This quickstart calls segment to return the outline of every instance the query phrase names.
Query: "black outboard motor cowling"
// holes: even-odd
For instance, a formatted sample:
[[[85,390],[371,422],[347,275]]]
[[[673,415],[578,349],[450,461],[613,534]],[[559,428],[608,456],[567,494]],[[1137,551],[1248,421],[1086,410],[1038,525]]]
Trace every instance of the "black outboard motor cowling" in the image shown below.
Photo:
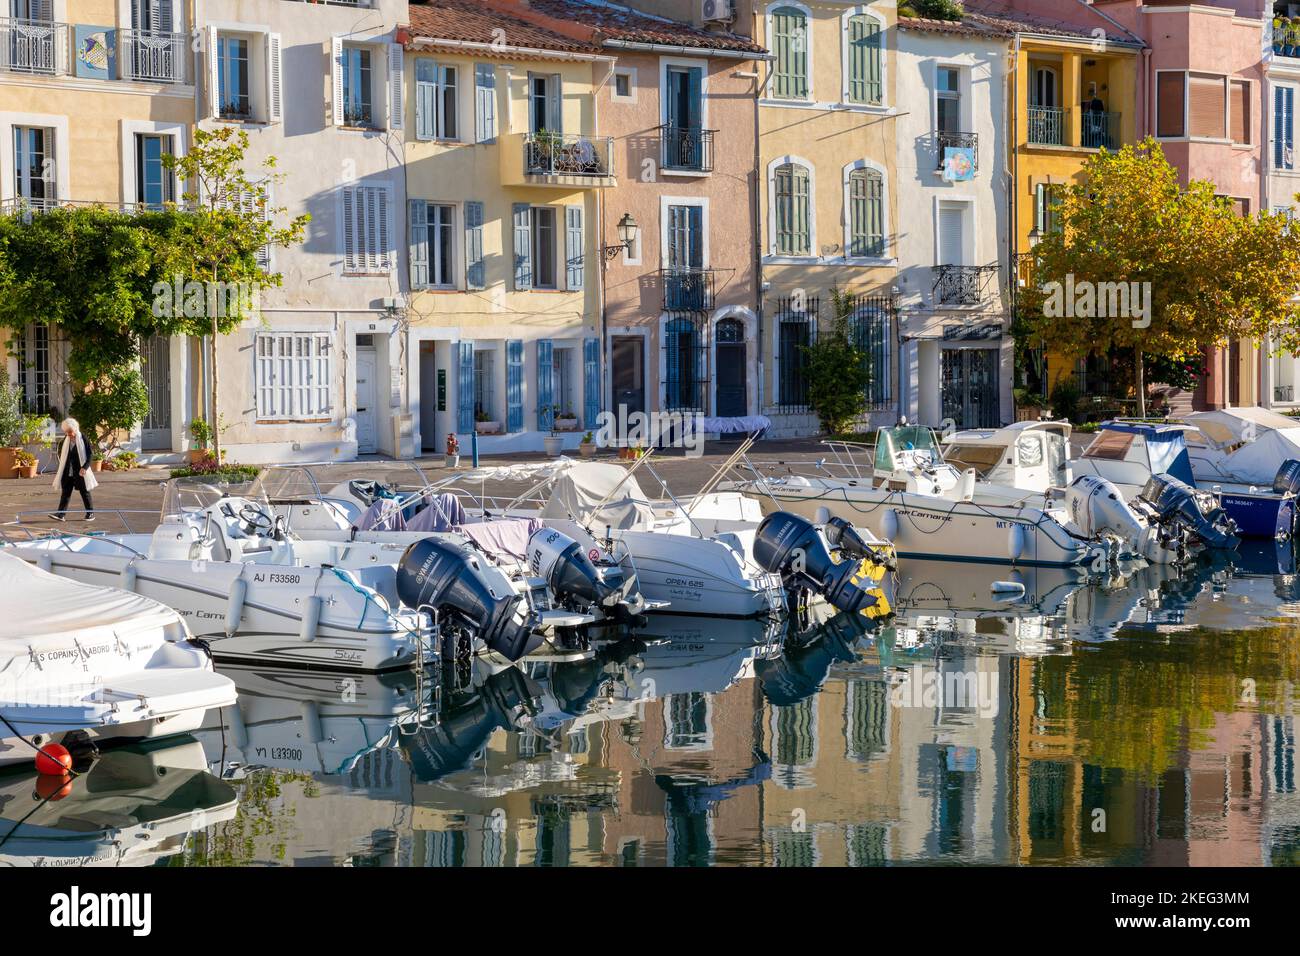
[[[611,617],[630,616],[640,613],[644,604],[634,575],[626,575],[616,562],[603,562],[598,565],[583,549],[582,544],[553,528],[542,528],[530,538],[527,551],[529,567],[532,574],[545,580],[558,602],[572,609],[584,609],[594,605]]]
[[[1198,491],[1168,473],[1153,474],[1144,487],[1140,496],[1154,507],[1161,522],[1181,522],[1208,548],[1233,549],[1238,543],[1237,527],[1210,494]]]
[[[1300,495],[1300,460],[1294,459],[1287,459],[1282,464],[1275,477],[1272,490],[1276,494],[1284,496],[1289,495]]]
[[[484,564],[477,555],[434,538],[425,538],[411,545],[403,555],[397,567],[396,588],[401,603],[412,609],[431,607],[437,610],[441,621],[452,619],[475,632],[487,646],[514,662],[536,649],[544,641],[530,620],[525,599],[513,590],[504,574]]]
[[[859,559],[870,559],[881,564],[889,571],[896,571],[896,562],[890,557],[883,555],[864,540],[851,523],[841,517],[833,516],[824,525],[823,532],[829,544],[851,557]]]
[[[768,573],[779,573],[788,583],[799,582],[821,594],[830,603],[841,610],[863,613],[873,617],[889,613],[888,601],[872,579],[860,573],[864,562],[855,560],[835,564],[821,535],[813,524],[803,517],[786,512],[776,512],[766,517],[757,530],[754,546],[754,558]]]

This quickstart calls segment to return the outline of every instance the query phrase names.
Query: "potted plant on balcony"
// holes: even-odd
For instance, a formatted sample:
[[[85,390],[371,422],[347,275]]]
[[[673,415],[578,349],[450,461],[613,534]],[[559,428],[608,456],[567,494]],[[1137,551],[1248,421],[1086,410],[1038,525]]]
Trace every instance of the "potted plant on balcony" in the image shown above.
[[[501,422],[491,419],[487,413],[483,411],[478,411],[475,415],[475,429],[478,434],[483,435],[494,435],[499,433],[501,428]]]
[[[213,436],[212,428],[203,417],[195,417],[191,422],[189,428],[191,439],[191,447],[188,452],[188,458],[191,466],[195,465],[208,455]]]
[[[571,411],[566,411],[560,412],[556,406],[557,410],[555,413],[554,430],[558,432],[577,432],[579,427],[577,415]]]
[[[35,478],[37,471],[37,459],[35,455],[23,448],[19,448],[14,453],[14,474],[20,478]]]
[[[579,446],[579,450],[581,457],[590,459],[595,456],[597,446],[595,444],[592,431],[588,431],[584,436]]]
[[[445,446],[444,465],[448,468],[457,468],[459,464],[459,442],[455,433],[448,433]]]

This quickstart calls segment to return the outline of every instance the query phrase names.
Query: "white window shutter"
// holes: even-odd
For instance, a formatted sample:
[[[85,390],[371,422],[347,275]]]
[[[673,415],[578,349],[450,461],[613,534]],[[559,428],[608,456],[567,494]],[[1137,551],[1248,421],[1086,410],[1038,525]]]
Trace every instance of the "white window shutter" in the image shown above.
[[[402,45],[392,42],[389,46],[389,97],[390,101],[389,112],[389,128],[401,131],[404,127],[404,59]]]
[[[277,33],[268,33],[266,37],[266,46],[267,118],[270,123],[281,123],[283,110],[282,101],[281,35]]]
[[[333,122],[335,126],[342,126],[344,119],[343,84],[345,65],[343,59],[343,42],[341,37],[333,37],[332,42],[332,76],[333,98]]]
[[[207,74],[206,80],[208,89],[208,118],[217,118],[220,114],[221,105],[220,98],[218,39],[216,26],[208,26],[206,30]]]
[[[392,257],[393,243],[391,242],[389,193],[387,189],[381,187],[374,190],[376,194],[377,216],[376,228],[378,245],[376,251],[377,266],[380,271],[388,272],[393,268]]]
[[[352,188],[344,188],[342,193],[343,209],[344,269],[349,272],[354,272],[358,271],[359,258],[358,253],[358,243],[360,232],[357,227],[357,220],[359,209],[358,194],[360,190]]]

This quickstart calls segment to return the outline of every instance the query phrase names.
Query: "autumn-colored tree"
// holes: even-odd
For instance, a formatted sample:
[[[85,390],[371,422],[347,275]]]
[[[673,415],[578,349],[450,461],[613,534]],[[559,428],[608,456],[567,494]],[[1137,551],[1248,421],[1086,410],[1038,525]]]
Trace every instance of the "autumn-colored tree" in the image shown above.
[[[1085,163],[1081,182],[1060,189],[1051,213],[1056,225],[1034,246],[1030,284],[1021,297],[1021,320],[1035,338],[1071,359],[1120,348],[1133,350],[1140,414],[1145,414],[1144,352],[1180,361],[1235,338],[1271,339],[1288,350],[1300,344],[1295,293],[1300,287],[1300,230],[1292,231],[1280,215],[1241,216],[1207,181],[1191,181],[1184,189],[1158,143],[1151,138],[1113,153],[1103,150]]]

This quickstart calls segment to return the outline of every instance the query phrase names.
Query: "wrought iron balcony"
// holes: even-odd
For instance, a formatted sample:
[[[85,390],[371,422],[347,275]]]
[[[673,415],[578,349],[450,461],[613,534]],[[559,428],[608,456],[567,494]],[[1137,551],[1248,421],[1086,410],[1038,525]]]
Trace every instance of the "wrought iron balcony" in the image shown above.
[[[1120,140],[1120,129],[1121,113],[1084,110],[1081,115],[1081,146],[1091,149],[1105,148],[1112,151],[1118,148]]]
[[[664,312],[710,312],[714,306],[714,271],[707,269],[679,269],[670,268],[661,270],[661,275],[664,293]]]
[[[186,82],[186,64],[189,47],[189,38],[183,33],[153,31],[119,30],[118,74],[120,79],[148,82],[179,84]]]
[[[662,165],[665,170],[706,173],[712,172],[714,164],[714,135],[716,131],[690,128],[681,128],[665,125],[660,128],[663,146]]]
[[[50,21],[26,19],[0,18],[0,71],[44,75],[62,75],[68,73],[69,24]]]
[[[1064,133],[1065,129],[1066,109],[1052,107],[1028,107],[1028,140],[1030,144],[1056,146],[1065,145]]]
[[[936,279],[933,289],[935,303],[940,305],[963,306],[977,306],[983,304],[989,297],[990,279],[998,273],[999,265],[975,266],[941,265],[934,267]]]
[[[973,150],[975,159],[974,164],[975,169],[978,169],[979,150],[977,133],[963,132],[936,131],[935,138],[937,157],[936,168],[941,170],[944,165],[945,153],[947,148],[968,148]]]
[[[524,166],[526,175],[586,177],[607,177],[612,175],[612,138],[577,135],[563,135],[547,131],[530,134],[524,138]]]
[[[33,216],[61,209],[86,208],[94,208],[127,214],[134,214],[158,209],[159,207],[143,203],[122,203],[115,201],[78,200],[34,197],[21,197],[0,201],[0,216],[22,216],[26,222]],[[185,208],[183,204],[178,204],[178,208]]]

